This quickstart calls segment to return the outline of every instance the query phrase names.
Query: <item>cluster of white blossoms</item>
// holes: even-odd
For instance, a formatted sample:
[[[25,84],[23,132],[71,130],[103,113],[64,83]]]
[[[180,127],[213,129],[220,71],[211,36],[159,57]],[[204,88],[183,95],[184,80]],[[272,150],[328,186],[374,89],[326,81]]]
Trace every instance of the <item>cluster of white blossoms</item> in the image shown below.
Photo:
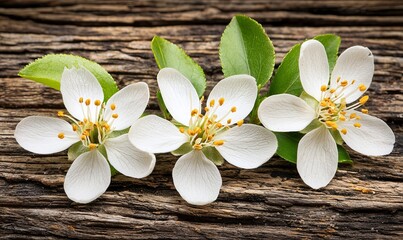
[[[84,68],[65,69],[59,84],[64,104],[69,113],[58,112],[58,118],[36,116],[23,119],[16,127],[15,138],[22,147],[34,153],[48,154],[62,151],[77,143],[81,153],[73,162],[65,177],[64,188],[68,198],[80,203],[91,202],[104,193],[111,182],[111,166],[124,175],[135,178],[147,177],[152,171],[156,162],[155,153],[171,152],[179,157],[173,169],[173,182],[180,195],[190,204],[203,205],[215,201],[219,194],[222,181],[217,165],[224,159],[234,166],[246,169],[257,168],[269,160],[277,150],[277,138],[271,131],[284,132],[301,132],[306,133],[299,142],[297,154],[297,169],[303,181],[312,188],[317,189],[326,186],[335,175],[338,163],[337,144],[345,143],[357,152],[372,156],[389,154],[393,148],[395,137],[391,129],[382,120],[368,115],[368,109],[362,107],[368,100],[368,96],[362,96],[371,84],[374,68],[374,59],[369,49],[359,46],[349,48],[339,56],[329,81],[329,64],[324,46],[314,39],[302,43],[299,61],[300,79],[305,92],[299,97],[288,94],[281,94],[268,97],[261,104],[258,110],[258,116],[264,127],[243,122],[254,107],[258,92],[255,78],[248,75],[236,75],[220,80],[212,90],[206,102],[199,97],[191,82],[177,70],[170,68],[161,69],[157,77],[158,86],[167,109],[173,118],[172,122],[152,114],[141,118],[149,99],[149,89],[146,83],[132,84],[122,89],[105,102],[102,87],[92,73]]]
[[[230,163],[241,168],[250,169],[258,167],[270,159],[277,150],[277,141],[275,135],[268,130],[260,126],[249,124],[243,124],[243,120],[252,111],[257,95],[257,88],[255,79],[248,75],[235,75],[222,80],[213,88],[206,102],[206,106],[202,110],[203,98],[200,100],[195,89],[189,80],[174,68],[163,68],[157,76],[158,85],[166,107],[178,124],[174,125],[173,123],[154,115],[144,117],[135,122],[129,132],[129,139],[136,147],[146,152],[157,153],[171,152],[184,145],[189,145],[189,151],[179,158],[174,167],[172,174],[175,187],[183,198],[189,203],[196,205],[203,205],[215,201],[220,191],[222,181],[217,166],[205,154],[215,150]]]
[[[154,155],[140,150],[135,147],[129,142],[127,133],[115,137],[116,131],[127,129],[142,115],[148,103],[149,97],[149,90],[146,83],[138,83],[127,86],[115,94],[104,104],[104,96],[102,88],[97,79],[85,68],[64,69],[60,84],[60,89],[64,104],[70,115],[58,111],[59,118],[36,116],[24,118],[17,126],[15,132],[15,138],[20,145],[27,150],[39,154],[49,154],[62,151],[80,141],[85,151],[75,159],[65,177],[64,188],[68,197],[75,202],[86,203],[93,201],[105,192],[111,182],[111,175],[110,164],[122,174],[135,178],[141,178],[149,175],[154,168],[156,160]]]
[[[340,55],[332,72],[329,85],[329,69],[327,56],[324,46],[316,40],[310,40],[302,43],[299,61],[300,78],[304,91],[311,96],[301,98],[288,94],[282,94],[271,96],[264,100],[259,107],[258,116],[264,126],[273,131],[282,132],[304,131],[308,133],[299,141],[297,156],[297,169],[301,177],[306,184],[315,189],[326,186],[335,175],[338,163],[338,153],[335,139],[341,137],[348,146],[359,153],[371,156],[377,156],[389,154],[392,150],[395,142],[395,137],[391,129],[382,120],[368,115],[368,109],[362,107],[360,111],[356,111],[368,101],[368,96],[361,97],[371,83],[374,71],[374,61],[372,53],[368,48],[357,46],[349,48]]]

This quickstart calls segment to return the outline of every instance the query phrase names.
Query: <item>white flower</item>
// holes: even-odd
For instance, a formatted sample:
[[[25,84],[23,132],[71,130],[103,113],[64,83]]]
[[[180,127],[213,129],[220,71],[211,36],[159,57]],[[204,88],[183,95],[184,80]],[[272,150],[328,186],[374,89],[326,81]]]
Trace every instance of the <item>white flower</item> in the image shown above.
[[[306,101],[293,95],[285,94],[274,95],[264,100],[258,110],[258,116],[264,126],[273,131],[284,132],[310,130],[301,140],[298,146],[297,159],[297,169],[301,177],[306,184],[315,189],[326,186],[335,175],[338,163],[338,154],[336,142],[331,133],[339,135],[349,147],[362,154],[373,156],[386,155],[392,151],[395,140],[393,132],[382,120],[368,115],[368,109],[355,110],[368,101],[368,96],[360,97],[367,89],[371,82],[374,71],[374,62],[372,53],[369,49],[361,46],[355,46],[348,49],[341,54],[337,61],[329,82],[329,66],[324,46],[316,40],[310,40],[302,43],[299,61],[300,76],[302,85],[306,93],[313,97]]]
[[[275,135],[264,127],[248,124],[243,124],[243,119],[252,111],[257,94],[257,86],[254,78],[248,75],[238,75],[229,77],[220,81],[211,92],[203,112],[201,106],[203,99],[199,100],[196,90],[188,79],[176,70],[171,68],[163,68],[157,76],[158,85],[167,108],[173,117],[182,126],[176,126],[172,123],[154,115],[147,116],[139,119],[131,128],[129,132],[129,138],[135,146],[144,151],[155,153],[161,153],[173,151],[185,144],[192,150],[179,158],[173,170],[173,180],[176,188],[182,197],[189,203],[196,205],[203,205],[213,202],[218,196],[222,183],[221,177],[217,167],[204,153],[208,150],[216,150],[230,163],[238,167],[249,169],[256,168],[270,159],[277,149],[277,143]],[[237,126],[231,128],[231,124]]]
[[[64,120],[55,118],[35,116],[25,118],[17,126],[15,132],[15,138],[20,145],[27,150],[39,154],[49,154],[62,151],[79,141],[89,150],[76,158],[69,169],[65,178],[64,187],[67,196],[75,202],[86,203],[93,201],[105,192],[111,181],[110,163],[117,170],[127,176],[138,178],[145,177],[151,173],[155,164],[155,155],[136,149],[128,139],[128,135],[124,134],[114,138],[111,134],[115,131],[127,129],[139,118],[145,109],[149,98],[149,91],[146,83],[138,83],[127,86],[115,94],[105,103],[102,88],[96,78],[85,68],[73,69],[65,69],[62,75],[60,89],[65,106],[71,116],[59,112],[57,116],[67,118],[71,123]],[[100,148],[105,149],[107,154],[107,158],[100,152]]]

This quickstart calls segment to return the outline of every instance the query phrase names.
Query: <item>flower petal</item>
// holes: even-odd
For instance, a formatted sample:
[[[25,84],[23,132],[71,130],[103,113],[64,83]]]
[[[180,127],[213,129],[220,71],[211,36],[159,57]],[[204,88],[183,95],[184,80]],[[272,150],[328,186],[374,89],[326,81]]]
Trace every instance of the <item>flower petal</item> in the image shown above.
[[[306,134],[300,141],[298,145],[297,160],[297,170],[303,181],[312,188],[317,189],[324,187],[332,180],[336,172],[338,163],[338,155],[337,146],[335,141],[327,128],[322,126]]]
[[[340,121],[338,123],[340,129],[346,128],[347,132],[346,134],[341,134],[342,137],[346,144],[354,150],[362,154],[370,156],[378,156],[390,154],[393,149],[395,141],[395,136],[393,132],[390,128],[385,122],[378,118],[365,114],[363,114],[357,111],[350,111],[346,114],[354,113],[360,117],[360,120],[349,120],[344,122]],[[355,122],[361,123],[361,128],[354,127]]]
[[[316,114],[315,110],[311,107],[304,101],[300,98],[293,95],[287,94],[279,94],[268,97],[264,100],[259,107],[258,112],[258,116],[263,125],[267,128],[273,131],[282,132],[300,131],[306,127],[316,118]]]
[[[197,93],[195,89],[189,80],[177,70],[172,68],[165,68],[160,70],[157,76],[158,85],[165,104],[168,110],[174,119],[187,127],[191,116],[191,112],[194,108],[200,111],[200,101]]]
[[[60,89],[63,99],[64,104],[66,108],[71,115],[77,119],[82,120],[85,118],[91,119],[93,122],[95,120],[96,112],[96,107],[94,104],[95,100],[100,100],[98,101],[103,102],[104,96],[102,88],[98,81],[95,77],[91,72],[84,68],[77,68],[70,68],[72,69],[65,68],[62,75],[60,83]],[[90,99],[90,104],[88,107],[84,104],[87,99]],[[79,100],[82,96],[84,103],[79,104]],[[88,115],[87,110],[89,106],[91,118]],[[83,112],[84,107],[85,116]]]
[[[172,172],[174,184],[181,197],[189,203],[195,205],[204,205],[212,202],[217,199],[222,183],[221,176],[215,164],[204,156],[201,150],[195,150],[180,157],[176,163]]]
[[[118,118],[115,119],[113,123],[113,128],[116,130],[122,130],[127,128],[131,126],[143,113],[148,103],[149,99],[149,89],[146,83],[141,82],[139,83],[131,84],[122,89],[111,97],[107,102],[106,107],[105,118],[108,119],[115,113],[118,114]],[[114,104],[115,110],[110,109],[112,104]]]
[[[154,154],[148,153],[140,150],[133,146],[130,142],[128,138],[128,134],[125,134],[118,137],[106,140],[105,145],[109,162],[113,167],[121,173],[127,176],[135,178],[142,178],[147,176],[153,171],[156,161]]]
[[[154,153],[161,153],[173,151],[177,149],[184,143],[188,141],[188,137],[184,134],[180,132],[178,128],[170,122],[164,119],[154,115],[150,115],[141,118],[134,123],[129,132],[129,139],[134,146],[143,151]]]
[[[349,84],[355,79],[355,83],[348,86],[343,93],[349,97],[345,98],[347,103],[350,103],[358,99],[366,90],[362,92],[358,90],[358,86],[362,84],[367,88],[370,86],[374,72],[374,58],[371,51],[368,48],[360,46],[353,46],[344,51],[339,57],[332,73],[331,80],[331,88],[337,88],[337,79],[340,77],[341,80],[347,80]]]
[[[230,163],[240,168],[251,169],[259,167],[266,162],[273,156],[277,149],[277,140],[275,135],[267,129],[263,127],[251,124],[245,124],[239,127],[236,126],[217,136],[216,139],[224,140],[224,144],[216,147],[220,154]]]
[[[319,41],[315,40],[308,40],[302,44],[300,52],[299,63],[300,78],[303,87],[306,92],[320,102],[321,94],[321,85],[328,85],[329,79],[329,68],[327,56],[326,51],[323,45]]]
[[[41,154],[49,154],[58,152],[62,151],[66,149],[79,140],[78,135],[72,130],[72,126],[67,122],[63,120],[55,118],[47,117],[36,116],[32,116],[23,119],[16,127],[14,135],[16,139],[20,146],[29,151],[34,153]],[[60,139],[58,136],[60,133],[64,133],[64,138]]]
[[[254,105],[257,95],[257,87],[255,79],[251,76],[247,75],[235,75],[224,79],[218,82],[211,92],[208,98],[207,102],[208,106],[212,100],[214,100],[216,109],[215,114],[217,115],[218,119],[222,118],[221,123],[226,124],[228,119],[231,119],[231,123],[234,123],[247,117],[247,116],[251,111]],[[224,101],[223,106],[219,106],[219,99],[223,97]],[[236,112],[231,112],[231,107],[236,107]],[[213,109],[214,107],[209,108]],[[224,115],[228,114],[228,116]]]
[[[66,174],[64,185],[64,189],[68,197],[72,200],[79,203],[88,203],[96,199],[104,193],[110,184],[111,178],[111,174],[109,164],[103,155],[97,150],[93,150],[82,154],[75,160]]]

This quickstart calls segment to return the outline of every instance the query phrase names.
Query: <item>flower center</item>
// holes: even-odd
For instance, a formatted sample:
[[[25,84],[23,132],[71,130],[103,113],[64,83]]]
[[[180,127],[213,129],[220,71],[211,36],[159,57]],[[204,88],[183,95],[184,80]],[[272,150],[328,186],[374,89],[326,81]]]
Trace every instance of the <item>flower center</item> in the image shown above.
[[[225,98],[218,98],[217,104],[215,99],[211,100],[208,106],[204,107],[204,115],[197,109],[191,110],[190,114],[191,116],[188,128],[180,127],[179,130],[180,132],[189,136],[189,142],[194,149],[200,150],[204,147],[219,146],[224,144],[224,140],[215,138],[218,134],[229,129],[229,125],[232,123],[231,117],[227,119],[226,123],[220,123],[225,119],[232,113],[235,113],[237,110],[236,106],[231,107],[226,114],[219,118],[216,113],[217,110],[221,108],[225,101]],[[238,127],[243,124],[243,120],[237,122]],[[203,97],[200,101],[203,102]]]
[[[358,121],[362,118],[355,113],[348,113],[349,110],[354,110],[364,105],[368,101],[369,97],[367,95],[360,98],[359,101],[349,106],[346,105],[346,98],[357,91],[364,92],[367,88],[365,85],[361,84],[353,91],[346,92],[347,89],[351,89],[355,83],[355,79],[350,82],[346,80],[340,81],[340,76],[337,80],[337,88],[329,88],[329,86],[323,85],[321,87],[321,93],[322,91],[321,99],[318,110],[318,117],[319,121],[323,123],[327,128],[338,129],[337,121],[354,121],[353,125],[358,128],[360,128],[362,124]],[[367,114],[369,110],[365,109],[361,109],[361,113]],[[344,134],[347,134],[347,130],[344,128],[339,131]]]
[[[82,112],[84,117],[82,121],[77,120],[71,116],[67,115],[62,111],[58,111],[58,116],[67,118],[71,123],[73,131],[77,133],[83,145],[91,149],[92,150],[103,144],[113,130],[113,125],[114,121],[118,118],[118,114],[113,112],[116,108],[116,104],[111,104],[110,107],[112,113],[107,115],[105,103],[103,103],[99,100],[95,100],[93,103],[95,106],[95,116],[91,116],[94,112],[91,111],[91,104],[92,102],[91,99],[86,99],[85,102],[82,96],[78,100],[81,106]],[[65,135],[62,131],[58,135],[58,139],[64,139]]]

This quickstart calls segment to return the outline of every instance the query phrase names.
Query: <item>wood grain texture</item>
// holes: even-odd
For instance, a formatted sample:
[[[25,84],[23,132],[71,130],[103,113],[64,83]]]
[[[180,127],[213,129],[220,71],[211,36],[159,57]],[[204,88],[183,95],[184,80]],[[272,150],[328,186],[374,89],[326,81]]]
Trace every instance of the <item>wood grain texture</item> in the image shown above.
[[[0,239],[55,239],[60,238],[111,239],[156,238],[179,239],[226,239],[230,238],[271,239],[332,238],[377,239],[402,239],[403,179],[403,120],[402,70],[403,64],[403,1],[373,1],[326,0],[318,1],[267,1],[263,0],[239,1],[206,0],[202,1],[137,1],[17,0],[0,2],[0,230]],[[327,188],[315,191],[304,185],[293,165],[276,157],[256,170],[244,170],[225,164],[219,168],[223,178],[223,185],[218,201],[207,206],[197,207],[186,204],[175,190],[172,181],[171,172],[176,159],[168,154],[158,155],[155,171],[147,178],[136,180],[119,175],[114,177],[107,192],[91,204],[82,205],[71,202],[66,196],[63,189],[64,176],[70,165],[65,153],[43,156],[32,154],[20,148],[13,137],[14,128],[22,118],[32,115],[51,116],[64,107],[59,92],[17,76],[18,71],[29,62],[48,53],[69,53],[81,55],[99,63],[111,73],[121,88],[133,82],[145,81],[150,85],[151,97],[148,112],[156,112],[157,105],[155,97],[157,68],[150,49],[150,41],[155,34],[165,37],[183,47],[205,70],[208,81],[207,93],[222,76],[218,56],[218,46],[221,33],[235,13],[247,14],[262,23],[276,48],[276,66],[294,43],[323,33],[337,33],[343,38],[341,49],[357,44],[369,47],[375,55],[375,75],[369,92],[371,97],[368,107],[372,114],[385,120],[396,133],[396,145],[391,155],[382,157],[366,157],[350,151],[355,165],[341,165],[334,179]]]

